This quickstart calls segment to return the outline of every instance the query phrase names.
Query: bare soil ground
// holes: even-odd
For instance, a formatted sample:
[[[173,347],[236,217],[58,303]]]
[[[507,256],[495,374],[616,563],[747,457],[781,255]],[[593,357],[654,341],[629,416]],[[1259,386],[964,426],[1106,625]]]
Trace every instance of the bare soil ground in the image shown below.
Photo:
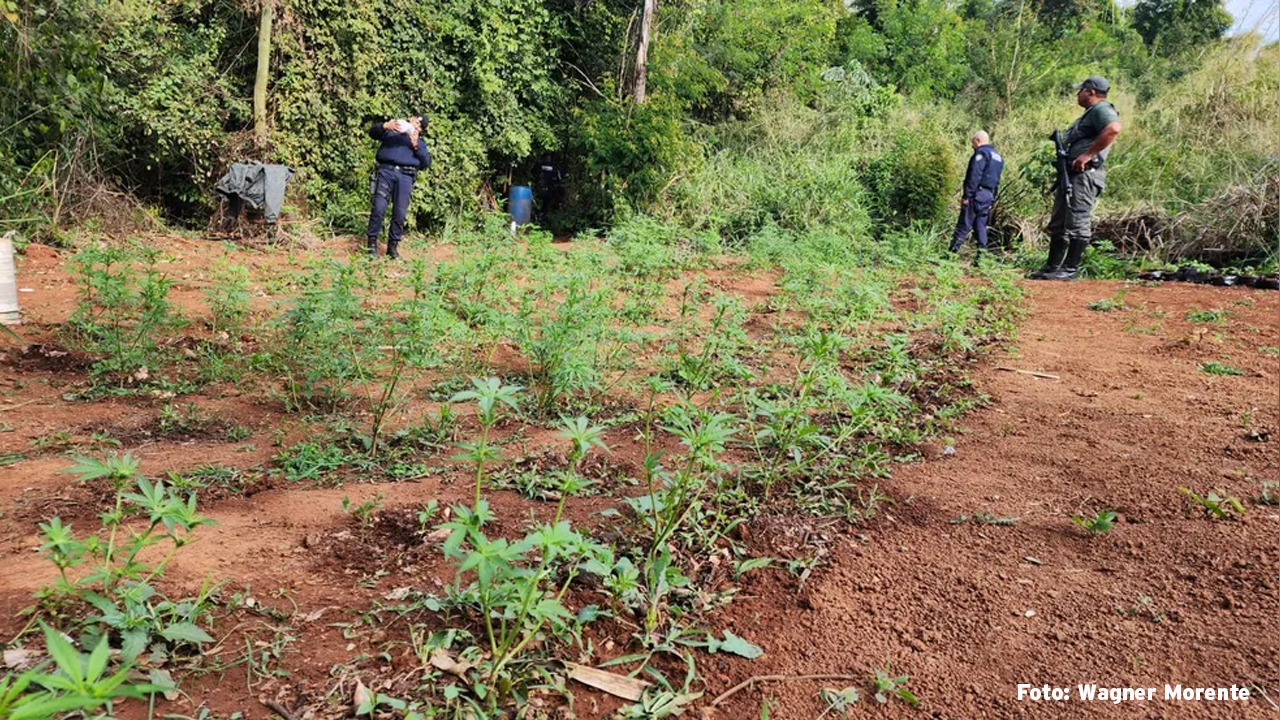
[[[1119,290],[1117,281],[1032,285],[1016,351],[987,358],[974,379],[991,403],[969,415],[951,453],[928,446],[919,462],[899,465],[884,487],[897,502],[874,520],[851,531],[802,519],[787,527],[762,521],[745,527],[743,538],[758,555],[779,554],[821,535],[828,551],[804,582],[777,568],[747,575],[735,603],[712,617],[717,629],[731,629],[766,650],[759,660],[704,656],[704,711],[719,694],[756,675],[850,674],[861,681],[764,681],[735,693],[718,706],[716,717],[746,720],[770,703],[775,720],[809,720],[824,712],[818,690],[865,684],[873,669],[890,662],[922,702],[918,710],[896,701],[881,709],[865,694],[857,712],[889,717],[996,718],[1019,717],[1275,717],[1276,710],[1258,694],[1246,704],[1149,702],[1117,705],[1017,702],[1016,685],[1137,687],[1255,685],[1276,699],[1280,662],[1277,507],[1256,501],[1280,473],[1280,360],[1280,296],[1272,292],[1188,285],[1132,286],[1124,312],[1102,313],[1086,306]],[[360,615],[394,603],[400,587],[434,590],[452,577],[438,550],[416,537],[410,507],[468,499],[469,486],[447,471],[410,482],[306,489],[268,481],[238,493],[202,498],[202,511],[215,520],[172,564],[165,586],[194,591],[207,576],[277,612],[275,619],[241,611],[221,623],[209,664],[245,645],[276,654],[280,675],[254,677],[241,664],[183,682],[184,696],[159,709],[187,714],[203,703],[216,713],[270,717],[258,700],[349,694],[355,681],[414,671],[404,623],[364,626]],[[187,399],[219,421],[247,428],[250,436],[231,442],[219,431],[166,435],[154,432],[158,400],[122,398],[70,403],[62,395],[84,380],[84,359],[11,344],[0,363],[0,449],[29,456],[0,470],[0,635],[6,641],[27,622],[17,615],[55,572],[35,551],[37,524],[57,514],[91,528],[102,498],[61,472],[70,462],[59,451],[32,452],[32,442],[65,429],[81,442],[103,428],[124,439],[149,477],[211,463],[247,468],[269,461],[279,426],[288,442],[305,436],[308,428],[233,388],[210,389]],[[52,344],[51,327],[66,318],[75,300],[63,258],[40,247],[20,264],[21,301],[41,324],[23,331],[29,342]],[[197,301],[203,269],[222,249],[179,240],[183,279],[176,291],[178,303]],[[531,514],[548,515],[549,505],[498,490],[490,494],[501,533],[514,534]],[[1201,494],[1216,489],[1243,500],[1249,511],[1240,519],[1210,520],[1178,491],[1182,485]],[[371,528],[359,528],[339,508],[343,496],[360,503],[381,493],[385,510]],[[1120,513],[1115,530],[1094,538],[1072,524],[1070,515],[1105,509]],[[624,469],[640,459],[633,435],[620,427],[609,435],[613,462]],[[568,512],[577,524],[618,503],[608,493],[573,499]],[[767,299],[758,278],[726,272],[713,278],[724,290]],[[576,691],[578,717],[603,717],[619,704],[606,696]],[[601,657],[625,654],[625,631],[604,625],[593,639]],[[1220,324],[1191,323],[1187,312],[1215,308],[1229,311]],[[1242,376],[1214,376],[1199,369],[1208,360],[1239,368]],[[290,264],[288,256],[253,253],[244,262]],[[519,441],[525,448],[562,441],[535,433]],[[144,717],[147,709],[132,705],[122,717]],[[983,525],[984,514],[1017,522]]]

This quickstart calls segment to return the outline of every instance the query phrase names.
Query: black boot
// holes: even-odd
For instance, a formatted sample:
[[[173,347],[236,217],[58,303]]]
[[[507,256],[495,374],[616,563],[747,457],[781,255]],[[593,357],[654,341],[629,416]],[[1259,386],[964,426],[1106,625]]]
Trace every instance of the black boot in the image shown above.
[[[972,262],[972,266],[975,268],[981,268],[984,253],[984,249],[980,247],[975,250],[974,256]]]
[[[1062,266],[1055,271],[1045,274],[1044,279],[1051,280],[1076,280],[1079,276],[1079,270],[1084,250],[1088,242],[1088,238],[1074,237],[1070,241],[1069,248]]]
[[[399,240],[395,240],[393,241],[388,241],[387,248],[387,257],[392,260],[400,259],[400,256],[398,252]]]
[[[377,238],[367,239],[367,250],[369,257],[377,259],[378,254],[378,242]]]
[[[1048,274],[1055,272],[1062,266],[1064,257],[1068,248],[1068,244],[1065,237],[1053,236],[1051,239],[1048,258],[1044,266],[1028,275],[1028,279],[1045,279]]]

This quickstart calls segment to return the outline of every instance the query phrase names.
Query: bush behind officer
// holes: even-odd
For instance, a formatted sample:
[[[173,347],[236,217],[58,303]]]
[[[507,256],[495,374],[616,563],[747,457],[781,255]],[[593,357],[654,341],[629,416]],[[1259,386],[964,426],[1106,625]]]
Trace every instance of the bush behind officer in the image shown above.
[[[1045,266],[1027,276],[1032,279],[1063,280],[1077,280],[1083,254],[1091,238],[1093,210],[1106,182],[1106,160],[1112,144],[1121,131],[1119,114],[1113,104],[1106,100],[1110,87],[1108,81],[1099,76],[1091,76],[1077,86],[1077,104],[1086,110],[1061,136],[1066,149],[1069,169],[1066,178],[1059,178],[1049,225],[1050,241],[1049,255]],[[1068,202],[1065,182],[1071,187],[1071,198]]]
[[[415,115],[406,120],[392,120],[382,123],[372,123],[368,135],[381,143],[376,155],[377,168],[371,182],[372,208],[367,235],[369,257],[377,258],[378,244],[388,203],[392,204],[392,218],[387,237],[387,256],[392,259],[399,258],[398,247],[403,235],[412,187],[417,173],[428,168],[432,161],[421,134],[428,124],[425,115]]]
[[[979,129],[971,138],[971,144],[974,150],[969,162],[962,189],[962,206],[949,251],[956,254],[972,230],[976,234],[978,247],[973,264],[978,265],[982,252],[988,248],[988,219],[996,198],[1005,160],[992,146],[987,132]]]

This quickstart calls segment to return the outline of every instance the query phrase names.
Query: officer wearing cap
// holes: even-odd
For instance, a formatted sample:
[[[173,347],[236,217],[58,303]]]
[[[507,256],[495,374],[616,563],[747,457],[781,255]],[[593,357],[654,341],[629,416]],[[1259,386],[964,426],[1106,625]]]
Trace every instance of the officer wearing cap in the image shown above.
[[[387,237],[387,257],[393,259],[399,258],[398,247],[403,235],[412,186],[417,173],[429,167],[432,161],[425,142],[420,136],[427,125],[427,118],[423,115],[414,115],[405,120],[392,120],[382,123],[373,123],[369,129],[369,136],[381,143],[376,155],[377,168],[371,182],[372,208],[367,235],[369,257],[377,258],[378,244],[388,203],[392,204],[392,218]]]
[[[1106,160],[1112,144],[1121,131],[1120,116],[1115,106],[1106,100],[1110,87],[1108,81],[1099,76],[1090,76],[1077,86],[1077,103],[1086,110],[1061,136],[1066,148],[1069,167],[1068,177],[1060,179],[1049,224],[1050,244],[1048,260],[1043,267],[1027,276],[1033,279],[1072,280],[1078,278],[1081,258],[1091,238],[1093,208],[1106,183]],[[1071,199],[1068,203],[1063,182],[1071,184]]]
[[[997,193],[1005,159],[992,146],[987,132],[979,129],[970,139],[974,151],[969,162],[962,189],[962,206],[950,248],[950,253],[956,253],[972,230],[977,236],[978,248],[974,258],[974,265],[978,264],[988,242],[987,221]]]

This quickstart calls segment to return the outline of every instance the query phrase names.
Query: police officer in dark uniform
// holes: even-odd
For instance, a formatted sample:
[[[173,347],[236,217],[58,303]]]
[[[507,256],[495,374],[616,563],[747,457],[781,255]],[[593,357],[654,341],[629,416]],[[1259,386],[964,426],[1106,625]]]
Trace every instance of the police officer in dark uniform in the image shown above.
[[[558,208],[563,196],[563,176],[560,170],[554,165],[550,154],[544,154],[540,160],[536,176],[536,190],[537,208],[540,218],[545,219],[546,215]]]
[[[987,132],[980,130],[971,137],[971,144],[974,150],[968,165],[962,190],[962,206],[950,248],[951,253],[957,253],[972,229],[977,237],[978,247],[973,263],[978,264],[982,252],[986,250],[988,241],[987,222],[998,191],[999,184],[1004,165],[1004,159],[992,146]]]
[[[416,175],[430,166],[432,160],[421,134],[427,125],[427,118],[422,115],[415,115],[406,120],[392,120],[382,123],[373,123],[369,129],[369,136],[381,143],[376,155],[377,167],[371,183],[372,207],[367,236],[369,257],[377,258],[378,244],[388,203],[392,204],[392,218],[387,237],[387,257],[393,259],[399,258],[398,246],[403,236],[411,191]]]
[[[1078,278],[1082,256],[1091,239],[1093,209],[1106,183],[1106,160],[1112,144],[1121,131],[1119,112],[1107,99],[1110,83],[1100,76],[1091,76],[1077,86],[1077,104],[1086,110],[1061,136],[1069,165],[1067,177],[1059,179],[1048,229],[1050,234],[1049,256],[1044,266],[1028,275],[1029,279],[1072,280]],[[1066,192],[1067,183],[1072,191]]]

